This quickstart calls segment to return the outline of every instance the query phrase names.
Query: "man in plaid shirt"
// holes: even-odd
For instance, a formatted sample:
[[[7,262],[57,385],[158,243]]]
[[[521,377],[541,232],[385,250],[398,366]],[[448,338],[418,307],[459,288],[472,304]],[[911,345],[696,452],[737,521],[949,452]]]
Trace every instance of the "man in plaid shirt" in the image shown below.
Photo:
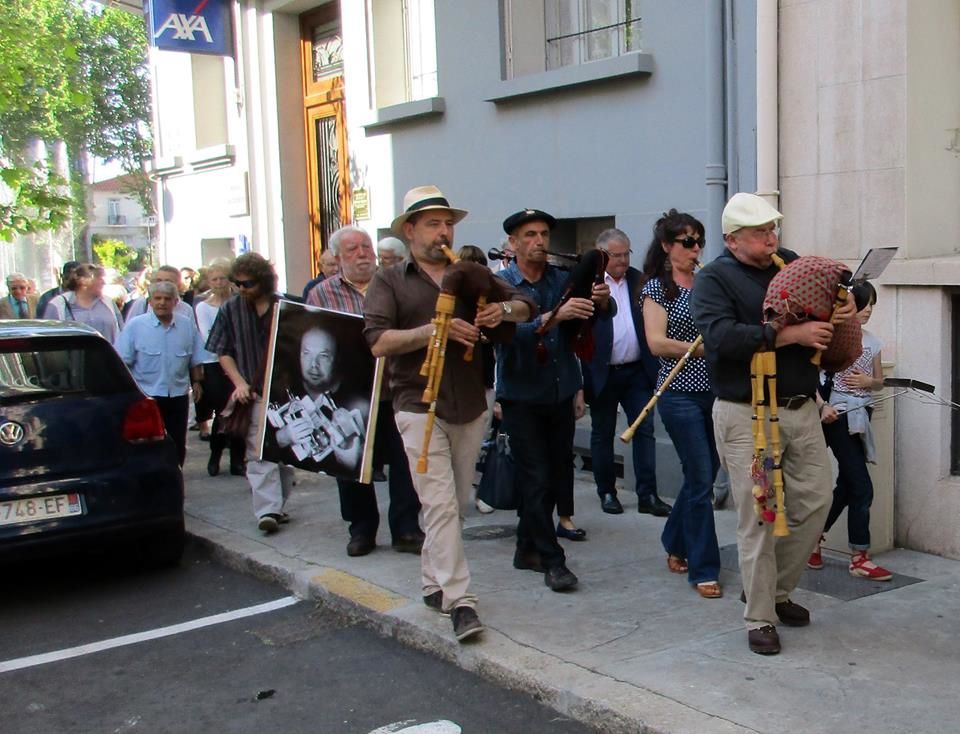
[[[395,423],[391,400],[385,379],[381,390],[374,444],[375,457],[390,466],[389,481],[390,506],[388,517],[394,550],[401,552],[420,553],[424,537],[417,520],[420,506],[411,477],[408,462],[401,438]],[[376,269],[376,257],[371,238],[363,229],[348,225],[333,233],[328,244],[329,251],[339,260],[340,271],[316,285],[307,296],[307,304],[341,312],[362,315],[365,293]],[[379,521],[379,513],[373,485],[338,479],[342,518],[349,523],[350,540],[346,548],[349,556],[364,556],[374,550]]]

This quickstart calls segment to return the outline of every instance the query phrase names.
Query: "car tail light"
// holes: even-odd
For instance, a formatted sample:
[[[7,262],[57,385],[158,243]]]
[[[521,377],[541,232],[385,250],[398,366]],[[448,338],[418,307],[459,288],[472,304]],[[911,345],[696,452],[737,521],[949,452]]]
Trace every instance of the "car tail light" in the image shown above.
[[[137,443],[163,440],[165,433],[163,419],[156,401],[149,398],[144,398],[130,405],[124,418],[122,429],[122,436],[127,442]]]

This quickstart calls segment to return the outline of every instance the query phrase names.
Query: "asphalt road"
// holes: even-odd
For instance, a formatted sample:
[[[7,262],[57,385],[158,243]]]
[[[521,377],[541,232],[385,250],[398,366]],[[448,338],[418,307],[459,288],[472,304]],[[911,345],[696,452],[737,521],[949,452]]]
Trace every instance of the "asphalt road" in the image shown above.
[[[101,559],[93,571],[87,559],[68,559],[15,572],[7,570],[0,608],[0,682],[3,734],[218,732],[369,734],[431,734],[537,732],[563,734],[591,731],[524,696],[503,690],[463,670],[343,620],[309,602],[291,599],[285,590],[228,569],[195,548],[190,548],[180,568],[145,574]]]

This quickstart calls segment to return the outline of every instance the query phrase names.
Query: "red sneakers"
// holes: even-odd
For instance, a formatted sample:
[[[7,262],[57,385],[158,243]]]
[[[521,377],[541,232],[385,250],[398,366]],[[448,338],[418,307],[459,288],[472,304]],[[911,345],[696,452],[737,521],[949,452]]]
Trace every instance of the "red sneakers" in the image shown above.
[[[814,570],[820,570],[824,568],[824,564],[821,552],[821,545],[824,541],[824,537],[822,535],[814,550],[811,554],[807,562],[807,567]]]
[[[888,581],[892,579],[893,574],[887,570],[877,565],[870,560],[867,552],[861,552],[854,555],[849,565],[849,571],[852,575],[876,581]]]

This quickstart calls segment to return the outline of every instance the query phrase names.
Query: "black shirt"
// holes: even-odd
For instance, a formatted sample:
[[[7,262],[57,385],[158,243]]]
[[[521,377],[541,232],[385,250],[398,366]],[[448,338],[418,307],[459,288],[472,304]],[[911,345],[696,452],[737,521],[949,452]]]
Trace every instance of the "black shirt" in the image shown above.
[[[773,327],[763,324],[763,302],[770,282],[778,270],[776,265],[761,269],[740,262],[727,250],[698,273],[694,283],[692,307],[695,322],[704,339],[705,353],[712,389],[720,399],[743,403],[751,401],[750,366],[752,355],[762,348],[772,349],[777,335]],[[798,395],[813,396],[817,387],[819,370],[810,360],[816,349],[792,344],[777,349],[777,394],[782,399]],[[797,259],[798,254],[781,248],[778,253],[787,263]]]

